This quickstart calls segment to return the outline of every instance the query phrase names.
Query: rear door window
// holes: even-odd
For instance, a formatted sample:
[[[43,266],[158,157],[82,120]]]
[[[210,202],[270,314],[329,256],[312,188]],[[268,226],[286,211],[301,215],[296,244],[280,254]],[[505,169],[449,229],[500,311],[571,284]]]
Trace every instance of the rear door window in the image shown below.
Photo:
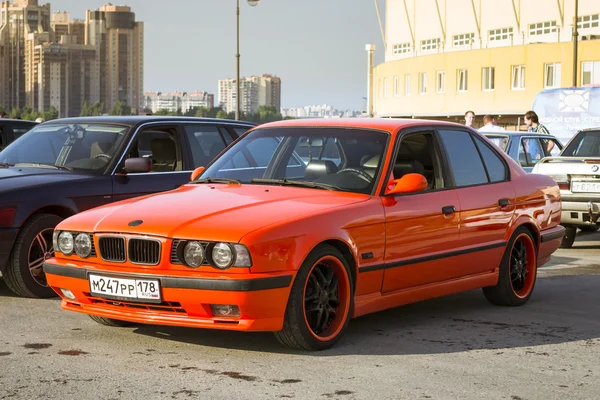
[[[450,166],[456,186],[460,187],[484,184],[488,183],[488,179],[484,165],[474,142],[469,132],[457,130],[439,130],[439,134],[441,138],[449,159]]]

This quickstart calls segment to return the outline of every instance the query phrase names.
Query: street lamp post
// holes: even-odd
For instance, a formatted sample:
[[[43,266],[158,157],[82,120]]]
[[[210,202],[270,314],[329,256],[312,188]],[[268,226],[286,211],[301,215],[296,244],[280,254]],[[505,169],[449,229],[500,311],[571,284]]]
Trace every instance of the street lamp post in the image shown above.
[[[578,0],[575,0],[575,10],[573,26],[572,40],[573,42],[573,84],[572,82],[573,87],[577,87],[578,69]]]
[[[240,24],[239,20],[240,16],[240,0],[237,0],[236,17],[237,23],[237,38],[236,42],[237,46],[236,57],[236,102],[235,119],[240,120],[241,99],[240,94]],[[257,5],[261,0],[248,0],[248,4],[253,7]]]

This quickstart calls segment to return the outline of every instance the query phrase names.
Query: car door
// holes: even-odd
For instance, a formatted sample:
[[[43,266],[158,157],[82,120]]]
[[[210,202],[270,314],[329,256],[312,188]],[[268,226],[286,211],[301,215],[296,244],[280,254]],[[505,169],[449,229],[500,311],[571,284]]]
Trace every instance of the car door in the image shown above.
[[[192,163],[185,155],[184,148],[186,141],[178,124],[170,125],[147,125],[140,127],[126,149],[121,161],[117,166],[113,175],[113,192],[115,201],[148,194],[172,190],[188,182],[193,168]],[[125,159],[134,157],[147,157],[152,159],[152,171],[143,173],[126,173],[124,169]]]
[[[456,189],[460,206],[460,238],[456,249],[470,255],[462,260],[463,275],[472,275],[486,272],[498,266],[505,247],[504,237],[515,210],[516,196],[510,181],[510,172],[505,161],[495,148],[477,135],[461,129],[443,128],[438,131],[447,156],[454,185]]]
[[[546,156],[546,151],[547,146],[544,146],[538,137],[521,137],[518,153],[518,158],[519,162],[525,171],[531,172],[536,163]]]
[[[411,288],[451,279],[460,273],[460,266],[449,264],[446,259],[454,250],[459,239],[460,206],[456,190],[451,187],[448,175],[444,173],[444,162],[442,152],[433,129],[428,130],[406,131],[401,134],[389,173],[397,180],[407,173],[420,173],[428,179],[428,187],[424,192],[386,196],[382,199],[384,208],[386,227],[385,271],[382,293]]]

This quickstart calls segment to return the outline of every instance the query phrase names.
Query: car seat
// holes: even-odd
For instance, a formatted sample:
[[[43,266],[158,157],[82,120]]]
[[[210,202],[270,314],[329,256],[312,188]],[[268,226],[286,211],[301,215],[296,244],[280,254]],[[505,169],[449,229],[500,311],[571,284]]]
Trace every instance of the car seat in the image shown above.
[[[150,143],[150,147],[152,152],[152,159],[153,163],[152,168],[152,172],[161,172],[174,171],[177,165],[176,160],[177,162],[176,149],[175,144],[173,140],[169,138],[153,138]]]

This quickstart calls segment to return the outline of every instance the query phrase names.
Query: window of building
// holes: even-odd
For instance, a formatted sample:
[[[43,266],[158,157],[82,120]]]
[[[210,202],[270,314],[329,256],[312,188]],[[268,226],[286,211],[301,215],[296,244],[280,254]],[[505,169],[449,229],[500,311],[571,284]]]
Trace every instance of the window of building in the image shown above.
[[[487,91],[493,91],[495,88],[495,68],[493,67],[484,67],[482,70],[482,90]]]
[[[444,93],[445,91],[445,71],[437,71],[436,76],[436,92],[439,93]]]
[[[412,50],[411,49],[410,43],[406,42],[408,43],[394,44],[393,47],[393,53],[394,55],[398,55],[408,53]]]
[[[582,63],[582,72],[581,83],[582,85],[595,84],[600,84],[600,61],[589,61]]]
[[[384,98],[387,98],[388,96],[388,80],[389,79],[385,78],[383,80],[383,94]]]
[[[474,33],[467,33],[463,34],[455,35],[453,37],[453,46],[456,47],[467,46],[471,44],[473,42],[474,38]]]
[[[408,96],[410,95],[411,89],[411,85],[410,76],[409,74],[405,74],[405,95]]]
[[[439,37],[434,39],[430,39],[422,40],[421,43],[421,50],[424,51],[428,51],[438,49],[440,41]]]
[[[544,66],[544,88],[555,88],[561,86],[561,63],[546,63]]]
[[[488,31],[488,40],[491,41],[497,41],[506,40],[512,37],[513,33],[513,28],[511,27],[509,28],[502,28],[491,30]]]
[[[425,73],[420,73],[419,76],[419,93],[422,94],[426,94],[427,90],[427,74]]]
[[[557,32],[557,26],[556,21],[548,21],[544,22],[529,24],[529,36],[543,35]]]
[[[578,17],[578,28],[581,29],[589,28],[598,27],[600,26],[600,14],[596,14],[594,15],[589,15]]]
[[[458,69],[457,72],[457,91],[460,92],[466,92],[468,89],[468,70],[466,69]]]
[[[513,65],[512,68],[512,90],[520,90],[525,89],[525,66],[523,65]]]
[[[394,76],[393,87],[394,96],[398,96],[399,94],[399,78],[398,76]]]

